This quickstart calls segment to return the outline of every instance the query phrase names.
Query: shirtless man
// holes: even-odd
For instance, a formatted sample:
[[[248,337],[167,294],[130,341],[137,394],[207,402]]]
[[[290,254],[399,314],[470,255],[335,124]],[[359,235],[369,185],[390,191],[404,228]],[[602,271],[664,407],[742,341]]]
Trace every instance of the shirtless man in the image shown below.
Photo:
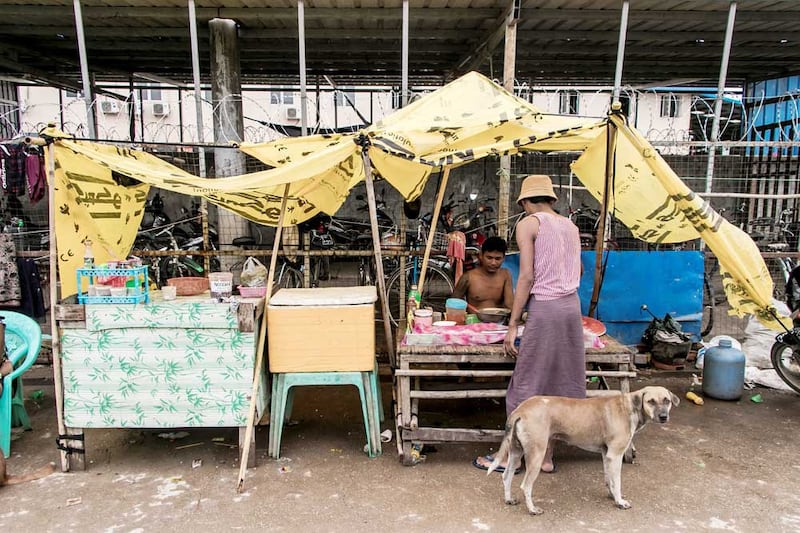
[[[453,297],[466,299],[468,303],[468,312],[473,313],[483,308],[502,307],[510,309],[513,303],[513,289],[511,272],[507,269],[501,267],[507,250],[506,241],[499,237],[490,237],[483,243],[479,257],[479,266],[475,269],[464,273],[460,278],[453,292]]]

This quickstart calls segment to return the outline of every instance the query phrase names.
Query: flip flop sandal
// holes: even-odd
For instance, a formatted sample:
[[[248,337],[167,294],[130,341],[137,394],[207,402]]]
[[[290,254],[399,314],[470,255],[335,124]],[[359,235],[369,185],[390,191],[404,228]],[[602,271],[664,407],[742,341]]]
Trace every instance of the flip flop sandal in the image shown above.
[[[479,462],[479,458],[477,458],[472,461],[473,466],[484,471],[488,471],[489,467]],[[494,461],[494,457],[489,455],[481,457],[490,464]],[[498,466],[494,471],[500,473],[504,473],[506,468],[502,466]],[[515,470],[514,474],[516,475],[522,472],[523,468],[520,466]]]

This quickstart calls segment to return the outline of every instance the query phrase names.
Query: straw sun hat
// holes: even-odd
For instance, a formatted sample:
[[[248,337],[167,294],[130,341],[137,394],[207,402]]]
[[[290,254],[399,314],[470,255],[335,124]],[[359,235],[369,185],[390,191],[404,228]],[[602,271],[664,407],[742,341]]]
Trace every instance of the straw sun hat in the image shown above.
[[[518,205],[523,199],[544,196],[557,200],[558,198],[554,192],[551,179],[548,175],[529,175],[524,179],[519,196],[517,200]]]

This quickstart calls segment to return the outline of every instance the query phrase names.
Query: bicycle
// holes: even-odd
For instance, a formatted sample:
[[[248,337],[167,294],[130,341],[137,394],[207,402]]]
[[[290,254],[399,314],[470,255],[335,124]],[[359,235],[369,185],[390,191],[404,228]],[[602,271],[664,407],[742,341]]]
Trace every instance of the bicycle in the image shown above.
[[[451,297],[454,287],[451,271],[444,266],[450,263],[440,256],[430,257],[425,273],[425,279],[421,295],[421,307],[431,307],[434,311],[445,312],[445,301]],[[406,291],[418,282],[421,266],[421,256],[415,255],[406,265],[404,271],[399,266],[387,275],[387,289],[390,319],[393,325],[397,326],[401,317],[401,309],[404,309],[405,295],[401,293],[401,280],[405,279],[405,287]],[[417,235],[411,249],[416,250],[425,245],[427,238],[427,225],[423,218],[418,226]],[[437,249],[446,248],[446,236],[438,233],[435,237],[434,245]]]
[[[800,393],[800,328],[793,328],[792,330],[778,335],[771,349],[770,356],[773,367],[781,379],[796,392]]]

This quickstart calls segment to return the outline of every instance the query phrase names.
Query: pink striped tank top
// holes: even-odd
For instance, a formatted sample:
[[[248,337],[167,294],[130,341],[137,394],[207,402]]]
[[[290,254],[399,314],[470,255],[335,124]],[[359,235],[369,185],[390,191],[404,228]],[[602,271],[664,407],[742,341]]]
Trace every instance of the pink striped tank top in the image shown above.
[[[555,300],[575,293],[579,285],[581,273],[581,248],[578,228],[568,219],[564,217],[547,213],[533,213],[540,223],[538,235],[534,242],[534,281],[531,292],[536,300]]]

